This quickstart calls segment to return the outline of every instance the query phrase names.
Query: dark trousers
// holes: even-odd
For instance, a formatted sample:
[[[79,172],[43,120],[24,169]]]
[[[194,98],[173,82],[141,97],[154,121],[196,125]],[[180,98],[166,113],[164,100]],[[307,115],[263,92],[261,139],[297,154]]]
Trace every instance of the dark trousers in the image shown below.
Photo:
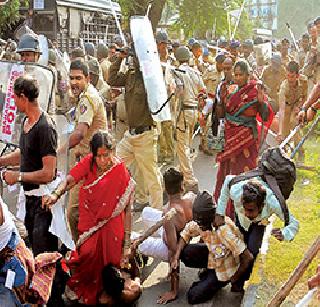
[[[217,291],[229,283],[220,281],[219,281],[217,277],[214,269],[209,269],[202,274],[199,281],[194,282],[188,291],[187,295],[188,303],[191,304],[200,304],[205,302],[211,299]],[[187,267],[196,268],[207,268],[208,260],[208,250],[207,246],[203,243],[198,243],[196,244],[190,244],[186,246],[183,250],[181,254],[181,260]]]
[[[253,268],[254,262],[258,254],[261,247],[264,233],[266,227],[262,225],[258,225],[258,223],[252,223],[247,231],[241,226],[237,217],[236,218],[236,224],[239,229],[240,230],[244,237],[244,241],[247,246],[248,250],[250,251],[254,258],[254,260],[248,267],[246,271],[239,279],[236,283],[238,287],[243,287],[245,282],[249,279]]]
[[[52,215],[51,211],[47,211],[41,207],[42,198],[37,196],[26,196],[26,208],[25,225],[28,232],[29,241],[33,252],[34,256],[47,251],[49,252],[58,250],[58,238],[50,233],[49,229],[52,219]]]

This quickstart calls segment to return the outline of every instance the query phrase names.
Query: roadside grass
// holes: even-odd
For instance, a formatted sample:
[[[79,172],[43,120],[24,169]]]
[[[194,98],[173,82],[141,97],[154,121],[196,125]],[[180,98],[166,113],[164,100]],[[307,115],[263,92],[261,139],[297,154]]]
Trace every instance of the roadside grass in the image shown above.
[[[270,239],[268,252],[264,260],[259,259],[262,266],[259,270],[254,273],[251,282],[256,283],[253,279],[258,275],[259,283],[255,306],[266,306],[267,303],[281,286],[288,278],[292,272],[302,259],[305,253],[320,233],[320,144],[316,137],[315,137],[306,142],[305,147],[306,154],[305,165],[316,167],[314,171],[297,170],[297,181],[293,192],[288,202],[289,209],[298,220],[300,224],[299,232],[296,237],[292,242],[279,242],[273,237]],[[308,278],[314,275],[317,265],[320,264],[320,256],[319,253],[294,288],[282,306],[293,306],[308,292],[307,283]],[[283,222],[277,219],[273,227],[283,227]],[[319,302],[310,305],[313,306],[320,306]]]

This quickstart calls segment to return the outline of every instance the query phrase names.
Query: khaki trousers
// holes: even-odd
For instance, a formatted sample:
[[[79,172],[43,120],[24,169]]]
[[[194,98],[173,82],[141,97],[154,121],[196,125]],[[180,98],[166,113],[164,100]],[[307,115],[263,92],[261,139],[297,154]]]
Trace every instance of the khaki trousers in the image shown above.
[[[161,133],[159,138],[160,154],[160,158],[163,159],[173,159],[174,155],[174,148],[173,131],[173,127],[171,119],[170,121],[165,121],[161,122]]]
[[[176,147],[177,154],[179,161],[180,171],[183,173],[185,185],[194,185],[198,183],[198,180],[195,178],[192,165],[192,162],[190,158],[190,150],[192,146],[192,137],[195,125],[197,121],[198,117],[198,110],[183,110],[178,117],[176,133],[177,138]]]
[[[123,160],[128,168],[130,168],[134,162],[134,167],[137,168],[133,176],[136,181],[138,186],[141,185],[137,189],[142,192],[145,184],[150,196],[150,203],[152,208],[162,209],[163,203],[163,193],[161,175],[157,165],[157,150],[156,145],[158,136],[155,128],[142,134],[132,135],[126,130],[124,137],[117,146],[116,151],[117,156]]]
[[[79,212],[78,208],[79,204],[79,191],[82,184],[82,182],[80,182],[72,188],[69,192],[69,196],[67,212],[67,216],[71,233],[72,237],[75,242],[77,242],[79,236],[78,233],[78,228]],[[70,153],[70,158],[69,169],[70,169],[77,163],[74,153],[72,149]]]

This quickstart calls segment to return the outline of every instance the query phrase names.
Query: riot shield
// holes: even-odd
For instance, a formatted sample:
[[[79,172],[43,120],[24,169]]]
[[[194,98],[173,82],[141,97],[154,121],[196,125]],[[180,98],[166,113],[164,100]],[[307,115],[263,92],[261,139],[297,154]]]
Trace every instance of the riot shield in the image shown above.
[[[156,43],[154,38],[150,21],[147,16],[132,16],[130,19],[130,27],[135,49],[136,54],[138,58],[144,81],[144,85],[147,93],[149,109],[150,109],[152,116],[155,121],[164,121],[171,120],[170,108],[170,104],[166,102],[168,98],[162,70],[159,55],[158,55]]]
[[[14,97],[14,90],[13,88],[16,78],[24,74],[29,75],[38,81],[40,91],[38,101],[41,107],[44,111],[48,111],[54,102],[53,97],[55,77],[51,70],[43,66],[32,63],[26,63],[8,62],[0,61],[0,121],[1,119],[0,128],[0,141],[7,144],[17,145],[19,144],[19,140],[21,128],[21,123],[24,115],[19,113],[15,106]]]

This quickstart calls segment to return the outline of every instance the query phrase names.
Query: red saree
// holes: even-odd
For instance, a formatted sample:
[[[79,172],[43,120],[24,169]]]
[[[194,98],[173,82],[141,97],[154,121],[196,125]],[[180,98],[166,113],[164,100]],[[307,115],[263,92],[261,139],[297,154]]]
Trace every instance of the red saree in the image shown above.
[[[76,295],[80,301],[87,305],[96,305],[98,293],[102,290],[102,285],[101,272],[103,267],[109,263],[119,266],[122,252],[122,244],[124,237],[124,210],[118,216],[114,217],[85,240],[72,255],[68,265],[74,272],[68,282],[68,286]],[[90,169],[92,158],[92,153],[84,158],[70,171],[70,175],[74,177],[76,182],[85,179],[79,193],[79,220],[78,229],[80,238],[82,234],[110,217],[119,203],[126,205],[130,203],[134,188],[133,182],[130,178],[129,174],[123,163],[119,161],[107,172],[97,179],[97,169],[95,164],[92,171]]]
[[[265,105],[260,107],[257,101],[257,92],[256,81],[252,80],[238,91],[236,85],[229,85],[228,94],[226,98],[225,142],[225,150],[217,155],[216,160],[219,164],[215,189],[215,200],[218,200],[223,183],[227,175],[238,175],[244,172],[252,169],[257,166],[258,153],[261,137],[266,136],[266,131],[271,124],[273,117],[272,109],[265,99]],[[226,214],[233,218],[233,207],[228,205]],[[257,121],[263,122],[263,134],[257,124]],[[264,108],[263,114],[259,114],[260,108]]]

